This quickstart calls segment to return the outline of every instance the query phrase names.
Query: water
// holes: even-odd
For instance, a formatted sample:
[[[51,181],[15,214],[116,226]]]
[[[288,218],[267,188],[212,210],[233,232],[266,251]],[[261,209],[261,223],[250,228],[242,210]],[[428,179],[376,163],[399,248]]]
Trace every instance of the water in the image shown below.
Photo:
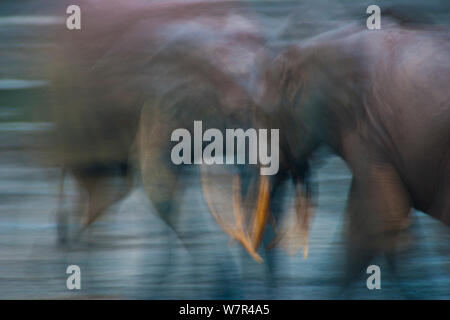
[[[45,86],[48,84],[47,81],[39,80],[31,80],[11,79],[0,79],[0,90],[10,90],[17,89],[15,90],[33,88]]]
[[[189,188],[182,201],[181,231],[186,242],[183,246],[156,216],[140,185],[129,196],[95,224],[71,248],[58,247],[56,239],[56,220],[58,169],[35,166],[33,153],[5,146],[0,152],[0,287],[0,298],[14,299],[19,298],[153,298],[196,299],[200,298],[299,299],[318,299],[336,297],[336,280],[341,271],[343,250],[342,235],[345,201],[351,176],[344,163],[339,158],[331,158],[315,175],[319,188],[319,204],[310,237],[309,257],[305,260],[300,253],[292,258],[278,248],[270,254],[275,261],[276,288],[268,281],[266,265],[256,263],[235,243],[230,245],[227,236],[217,227],[204,204],[197,174],[193,174],[189,181]],[[368,291],[364,278],[356,281],[349,297],[361,299],[405,298],[403,290],[417,298],[450,298],[450,264],[448,258],[450,247],[450,236],[447,228],[421,213],[416,213],[410,253],[400,260],[400,269],[405,272],[403,283],[396,283],[383,260],[376,261],[382,268],[382,291]],[[82,291],[73,292],[66,289],[66,267],[72,264],[79,265],[82,271]],[[42,128],[27,131],[19,126],[18,130],[9,129],[9,134],[25,144],[41,132]],[[76,193],[71,181],[66,181],[66,205],[69,209],[75,200]],[[170,264],[167,258],[166,238],[168,233],[175,247]]]

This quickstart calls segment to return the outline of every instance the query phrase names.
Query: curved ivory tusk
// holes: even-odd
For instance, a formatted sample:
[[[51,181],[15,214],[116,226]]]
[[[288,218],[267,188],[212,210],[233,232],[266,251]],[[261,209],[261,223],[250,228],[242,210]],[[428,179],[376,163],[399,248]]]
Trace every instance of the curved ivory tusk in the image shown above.
[[[297,184],[295,198],[293,223],[289,225],[285,231],[281,233],[282,239],[278,240],[289,255],[294,256],[302,246],[303,248],[303,255],[306,260],[309,250],[308,244],[309,230],[313,213],[309,197],[304,194],[300,186]]]
[[[242,204],[240,186],[240,179],[238,175],[233,175],[233,206],[236,223],[236,228],[229,228],[214,206],[214,202],[209,191],[210,190],[209,186],[211,182],[204,170],[201,170],[201,177],[202,189],[205,201],[211,214],[220,228],[221,228],[229,235],[231,240],[234,239],[238,240],[251,256],[258,262],[262,262],[262,258],[256,251],[250,238],[244,228],[244,216],[242,212]]]
[[[270,200],[269,189],[269,179],[265,176],[261,176],[259,184],[257,200],[257,205],[256,210],[252,218],[252,223],[250,233],[254,250],[256,251],[260,244],[262,240],[262,236],[264,232],[268,217],[269,217],[269,204]]]

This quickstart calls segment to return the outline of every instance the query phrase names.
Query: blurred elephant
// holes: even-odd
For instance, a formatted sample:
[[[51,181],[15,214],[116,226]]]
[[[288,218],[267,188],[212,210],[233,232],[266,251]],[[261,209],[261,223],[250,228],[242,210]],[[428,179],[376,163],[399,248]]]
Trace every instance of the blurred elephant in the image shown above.
[[[398,234],[410,225],[409,213],[412,207],[422,211],[446,224],[450,225],[450,139],[449,79],[450,71],[450,41],[448,29],[429,26],[414,27],[403,25],[396,20],[383,17],[383,30],[370,31],[358,23],[322,34],[293,46],[276,58],[268,69],[262,87],[261,105],[265,115],[262,120],[265,126],[280,128],[280,148],[285,150],[282,156],[291,167],[304,174],[308,172],[308,159],[319,146],[326,145],[346,161],[353,175],[347,208],[348,214],[347,274],[349,280],[362,271],[376,254],[385,253],[390,260],[393,255]]]
[[[57,36],[61,40],[53,55],[50,71],[54,102],[51,112],[55,125],[53,159],[63,167],[63,174],[71,173],[79,186],[82,206],[87,202],[87,213],[82,207],[78,210],[85,228],[99,217],[105,210],[128,194],[133,184],[134,168],[139,167],[144,185],[159,215],[173,228],[174,211],[176,187],[180,168],[172,164],[169,156],[171,147],[170,134],[174,129],[182,127],[190,128],[195,120],[202,120],[205,128],[247,127],[252,114],[252,84],[257,74],[256,64],[264,57],[264,41],[255,22],[244,15],[245,11],[238,4],[225,1],[152,2],[139,0],[127,1],[85,1],[80,2],[82,21],[82,30],[66,30],[63,25]],[[60,239],[66,238],[66,215],[60,210]]]
[[[130,1],[109,1],[103,5],[91,0],[80,3],[83,21],[81,30],[61,30],[61,42],[54,55],[51,71],[55,101],[53,110],[56,138],[53,159],[62,164],[64,172],[73,175],[80,191],[80,207],[77,212],[83,220],[82,231],[111,206],[126,196],[133,186],[134,171],[138,171],[147,194],[157,214],[186,245],[177,227],[180,199],[189,182],[184,176],[186,166],[172,164],[171,151],[175,143],[170,140],[174,129],[185,128],[192,132],[194,120],[202,120],[203,130],[214,128],[224,132],[226,128],[248,128],[255,123],[255,84],[259,83],[259,73],[268,53],[258,25],[238,3],[226,1],[152,2],[135,0]],[[230,235],[240,241],[252,256],[259,258],[250,236],[240,228],[235,228]],[[67,238],[67,213],[59,210],[60,240]],[[172,238],[168,233],[166,263],[161,264],[166,275],[171,263]],[[267,203],[268,197],[261,188],[255,187],[261,191],[250,200]],[[232,200],[233,191],[219,195],[224,199]],[[256,216],[264,215],[268,208],[262,204]],[[204,193],[209,204],[211,189],[205,188]],[[252,214],[251,209],[240,213],[246,217]],[[217,187],[218,180],[212,180]]]

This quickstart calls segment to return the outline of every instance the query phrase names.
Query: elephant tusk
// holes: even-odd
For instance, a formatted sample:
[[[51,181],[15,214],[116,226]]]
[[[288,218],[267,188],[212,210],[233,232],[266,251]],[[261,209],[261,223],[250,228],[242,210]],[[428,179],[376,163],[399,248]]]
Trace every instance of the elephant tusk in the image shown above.
[[[236,230],[235,237],[238,241],[240,241],[243,246],[254,259],[259,262],[262,262],[262,259],[258,253],[256,252],[257,248],[253,244],[253,243],[248,235],[248,233],[244,231],[244,216],[242,212],[241,182],[238,174],[233,177],[233,191],[234,189],[233,198],[234,210],[237,228]]]
[[[230,243],[235,239],[240,242],[249,254],[258,262],[262,262],[262,258],[256,251],[249,236],[244,230],[244,216],[242,213],[242,209],[240,179],[237,175],[233,176],[233,209],[237,226],[235,228],[227,226],[227,224],[220,215],[214,206],[214,202],[208,189],[211,182],[208,178],[206,173],[202,169],[201,174],[202,189],[204,198],[209,210],[219,227],[223,229],[230,237]]]
[[[308,244],[309,236],[309,232],[311,221],[313,215],[313,211],[311,206],[309,197],[305,196],[301,189],[299,188],[296,199],[297,203],[296,208],[297,206],[297,218],[299,222],[301,235],[301,241],[303,248],[303,253],[305,260],[308,256],[309,250],[309,242]]]
[[[262,257],[257,253],[253,247],[249,237],[241,230],[231,230],[233,235],[236,240],[238,240],[254,260],[260,263],[263,261]]]
[[[270,200],[269,191],[269,182],[267,176],[262,176],[259,184],[257,200],[257,205],[256,210],[254,214],[250,231],[253,247],[256,251],[262,241],[262,237],[269,215],[269,204]]]
[[[309,197],[304,193],[299,185],[297,185],[294,201],[292,221],[287,221],[287,226],[282,228],[282,230],[272,242],[269,246],[274,247],[278,242],[282,248],[291,256],[294,256],[303,247],[303,255],[304,259],[307,259],[309,252],[309,246],[308,242],[309,236],[309,231],[312,214],[312,208]]]

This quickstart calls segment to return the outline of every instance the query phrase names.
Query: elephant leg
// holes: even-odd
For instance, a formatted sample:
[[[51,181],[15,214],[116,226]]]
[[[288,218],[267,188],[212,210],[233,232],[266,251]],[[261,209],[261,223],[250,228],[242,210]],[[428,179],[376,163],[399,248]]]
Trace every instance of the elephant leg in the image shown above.
[[[80,218],[82,226],[80,231],[80,235],[85,230],[102,215],[105,211],[128,195],[133,185],[133,176],[130,169],[130,165],[126,162],[120,163],[115,162],[110,164],[93,164],[79,168],[75,168],[72,170],[75,179],[81,190],[85,190],[87,197],[87,212]]]
[[[168,227],[174,232],[177,237],[181,240],[180,233],[178,229],[177,223],[179,212],[179,200],[183,190],[180,186],[179,180],[179,168],[171,163],[169,146],[170,146],[170,126],[174,121],[169,117],[162,115],[159,108],[154,105],[146,105],[142,111],[139,127],[138,140],[138,157],[141,179],[147,196],[154,208],[154,212],[164,223]],[[169,276],[174,265],[174,250],[176,246],[175,239],[171,232],[165,232],[162,248],[162,259],[158,263],[159,267],[155,274],[157,288],[155,290],[160,298],[170,280]],[[145,259],[144,264],[155,264],[155,261]]]
[[[154,213],[164,222],[165,226],[169,227],[182,242],[178,228],[177,223],[179,212],[178,208],[179,204],[177,195],[177,174],[167,168],[167,163],[154,158],[147,158],[141,158],[141,167],[143,184],[148,198],[154,207]],[[170,282],[170,274],[174,267],[175,263],[174,258],[176,245],[176,239],[169,230],[165,230],[163,236],[164,238],[160,250],[162,251],[161,260],[157,262],[158,266],[155,276],[157,287],[154,289],[159,299]],[[156,263],[145,258],[144,265]]]
[[[269,224],[273,232],[271,241],[269,243],[270,237],[265,236],[264,239],[265,246],[265,250],[270,250],[276,247],[279,243],[283,235],[279,233],[281,225],[280,221],[284,220],[283,219],[283,214],[285,210],[285,204],[284,206],[285,196],[288,188],[287,184],[288,176],[283,173],[273,179],[272,186],[270,196],[270,205],[269,210],[270,214],[269,219]]]
[[[77,198],[73,209],[69,210],[65,209],[64,206],[65,195],[64,194],[64,181],[66,176],[69,171],[73,174],[72,170],[66,166],[63,166],[61,172],[59,184],[58,198],[57,219],[57,228],[58,244],[62,246],[70,245],[68,244],[72,239],[70,226],[72,221],[71,216],[72,214],[76,220],[80,222],[86,213],[86,208],[85,204],[87,201],[85,189],[84,185],[81,182],[76,176],[73,176],[75,180],[75,184],[77,191]]]
[[[409,212],[411,208],[410,200],[401,180],[394,167],[388,164],[369,164],[364,171],[354,172],[347,208],[348,219],[347,254],[346,283],[348,284],[363,272],[375,256],[382,253],[392,256],[395,251],[399,234],[409,226]]]
[[[277,296],[272,292],[278,285],[277,280],[277,250],[273,251],[278,241],[279,236],[278,231],[280,225],[279,221],[283,219],[282,214],[285,209],[284,202],[288,187],[287,182],[288,176],[285,174],[281,174],[274,179],[270,196],[270,206],[269,215],[270,223],[265,228],[266,230],[263,237],[263,246],[264,254],[263,252],[266,272],[266,283],[269,290],[269,295],[273,297]]]
[[[81,185],[77,179],[75,178],[77,193],[77,198],[74,205],[73,209],[67,210],[69,209],[64,208],[64,202],[65,198],[64,191],[64,179],[66,175],[69,170],[65,167],[63,167],[60,178],[59,185],[59,196],[58,194],[59,201],[57,211],[57,237],[58,245],[64,247],[69,246],[71,241],[74,238],[72,234],[73,233],[70,226],[73,220],[79,221],[85,216],[86,212],[86,204],[87,200],[85,188]]]
[[[152,105],[146,105],[142,111],[139,127],[138,141],[139,155],[139,164],[142,181],[147,195],[155,209],[158,216],[163,221],[174,231],[176,231],[176,216],[178,204],[179,191],[179,179],[180,169],[171,162],[169,152],[171,127],[170,124],[174,121],[170,117],[162,114],[159,109]]]
[[[179,172],[170,168],[166,161],[164,161],[155,154],[149,157],[143,156],[141,159],[141,177],[147,195],[153,206],[154,206],[156,215],[170,228],[179,236],[176,225],[178,213],[179,199],[181,190],[179,190]]]

